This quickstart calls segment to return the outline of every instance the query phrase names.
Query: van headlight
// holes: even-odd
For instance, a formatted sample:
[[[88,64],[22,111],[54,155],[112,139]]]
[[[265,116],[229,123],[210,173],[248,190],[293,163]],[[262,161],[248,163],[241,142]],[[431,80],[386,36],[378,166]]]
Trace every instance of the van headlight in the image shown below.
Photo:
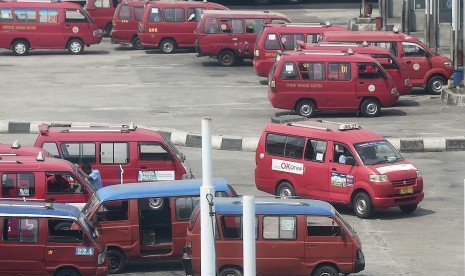
[[[397,88],[395,87],[391,89],[391,95],[395,95],[399,92],[397,92]]]
[[[260,53],[259,54],[259,50],[254,50],[254,55],[255,57],[259,57]]]
[[[370,174],[369,177],[370,182],[388,182],[389,180],[387,176],[388,175],[380,175],[374,174]]]
[[[450,61],[446,61],[448,62],[444,62],[444,66],[448,67],[452,67],[452,62]]]
[[[411,85],[410,84],[410,82],[409,78],[406,78],[404,81],[404,85],[407,86]]]
[[[104,251],[104,252],[98,255],[98,265],[100,266],[104,264],[106,260],[107,256],[107,250]]]

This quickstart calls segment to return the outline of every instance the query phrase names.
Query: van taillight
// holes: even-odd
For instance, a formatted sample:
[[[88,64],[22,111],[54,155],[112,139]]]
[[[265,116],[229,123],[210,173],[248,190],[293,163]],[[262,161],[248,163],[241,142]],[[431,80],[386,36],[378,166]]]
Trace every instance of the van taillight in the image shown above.
[[[259,57],[260,53],[259,50],[254,50],[254,55],[255,57]]]
[[[112,23],[113,29],[116,25],[116,22],[114,21],[112,21]]]
[[[145,25],[141,23],[139,23],[139,27],[138,25],[139,29],[139,31],[140,33],[144,33],[145,31]]]
[[[269,78],[269,87],[270,87],[272,92],[277,92],[275,91],[276,85],[275,78],[273,75],[270,80]]]
[[[185,253],[190,254],[192,254],[192,243],[190,241],[186,241],[186,245],[184,249],[185,251]]]

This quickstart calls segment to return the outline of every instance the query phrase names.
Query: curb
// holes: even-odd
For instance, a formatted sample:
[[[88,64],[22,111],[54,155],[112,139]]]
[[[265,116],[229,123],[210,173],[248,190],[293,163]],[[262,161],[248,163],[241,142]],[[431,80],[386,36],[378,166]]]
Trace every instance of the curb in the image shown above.
[[[448,137],[406,138],[386,138],[395,148],[401,152],[433,152],[456,151],[465,151],[465,136],[460,136],[456,137]],[[218,150],[238,151],[255,152],[260,137],[212,136],[212,148]],[[143,126],[139,127],[162,132],[168,141],[169,139],[174,145],[189,147],[201,148],[202,139],[201,134],[169,130]],[[44,122],[0,121],[0,133],[17,134],[38,134],[38,126]],[[79,123],[72,123],[54,122],[54,124],[61,124],[74,126],[85,125],[109,125],[111,124]]]

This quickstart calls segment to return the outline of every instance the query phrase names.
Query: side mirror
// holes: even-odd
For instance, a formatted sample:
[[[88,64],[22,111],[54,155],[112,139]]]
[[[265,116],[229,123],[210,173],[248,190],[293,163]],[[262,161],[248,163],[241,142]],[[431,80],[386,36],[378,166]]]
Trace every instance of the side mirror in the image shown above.
[[[348,156],[347,158],[346,156],[345,163],[347,165],[352,165],[352,166],[356,164],[356,161],[354,157],[350,156]]]

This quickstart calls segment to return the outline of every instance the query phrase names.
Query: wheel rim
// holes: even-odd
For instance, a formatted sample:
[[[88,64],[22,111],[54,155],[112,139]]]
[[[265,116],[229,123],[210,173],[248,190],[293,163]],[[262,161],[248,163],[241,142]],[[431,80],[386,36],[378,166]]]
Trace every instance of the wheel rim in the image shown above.
[[[110,256],[110,269],[113,271],[117,269],[120,265],[121,261],[115,256]]]
[[[26,45],[23,43],[17,43],[15,46],[15,52],[19,54],[24,54],[26,50]]]
[[[74,53],[79,53],[81,50],[81,45],[80,43],[75,41],[76,42],[72,42],[70,46],[70,50]]]
[[[443,84],[441,80],[435,80],[432,85],[432,90],[437,93],[441,92],[442,90]]]
[[[281,189],[279,193],[280,196],[283,197],[287,197],[292,196],[292,192],[290,188],[289,187],[285,187]]]
[[[377,104],[373,102],[369,102],[371,103],[367,104],[366,108],[366,112],[371,115],[376,113],[378,109]]]
[[[173,47],[172,43],[166,42],[168,43],[164,43],[163,46],[163,51],[167,53],[168,53],[172,52],[174,45]]]
[[[309,116],[312,113],[313,109],[309,104],[305,104],[300,107],[300,111],[301,115],[305,116]]]
[[[136,38],[134,41],[133,46],[137,49],[143,48],[142,47],[142,45],[140,39]]]
[[[223,63],[228,64],[232,61],[232,59],[231,55],[227,54],[226,54],[222,56],[222,61]]]
[[[358,213],[363,215],[364,214],[366,213],[367,205],[367,204],[366,200],[362,199],[358,199],[356,203],[356,209]]]

